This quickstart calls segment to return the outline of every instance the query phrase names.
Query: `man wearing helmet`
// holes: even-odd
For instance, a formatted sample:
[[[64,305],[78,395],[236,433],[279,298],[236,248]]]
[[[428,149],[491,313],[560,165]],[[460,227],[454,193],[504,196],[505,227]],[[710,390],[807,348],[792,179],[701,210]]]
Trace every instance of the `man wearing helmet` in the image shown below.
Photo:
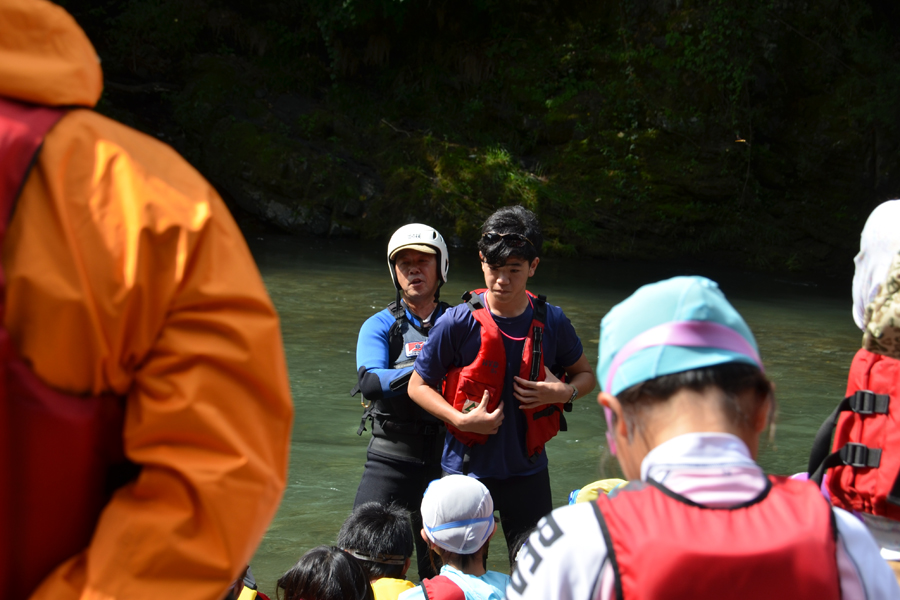
[[[366,407],[358,432],[361,436],[368,420],[372,428],[372,437],[368,447],[366,464],[353,507],[368,502],[396,502],[411,511],[414,532],[422,528],[418,507],[428,483],[442,475],[440,463],[445,431],[443,423],[412,402],[407,394],[407,384],[413,365],[432,326],[449,306],[438,299],[440,287],[446,282],[449,262],[446,244],[438,231],[426,225],[408,224],[397,230],[389,241],[387,257],[390,272],[396,291],[396,300],[366,321],[360,329],[357,347],[358,385],[353,394],[361,390]],[[418,572],[421,578],[435,576],[426,544],[416,535]]]

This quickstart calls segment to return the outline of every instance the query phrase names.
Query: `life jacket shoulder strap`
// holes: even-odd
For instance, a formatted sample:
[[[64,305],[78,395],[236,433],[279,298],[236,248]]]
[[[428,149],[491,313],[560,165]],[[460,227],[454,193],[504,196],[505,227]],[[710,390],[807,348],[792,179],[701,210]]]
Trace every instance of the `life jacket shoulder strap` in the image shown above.
[[[44,138],[49,131],[65,113],[65,109],[27,104],[0,97],[0,140],[0,163],[3,167],[0,171],[0,229],[0,236],[4,233],[15,202],[37,157]]]
[[[547,300],[545,295],[538,295],[536,296],[532,296],[533,300],[534,319],[544,325],[546,324],[547,318]]]
[[[399,304],[395,301],[391,301],[387,306],[387,308],[395,319],[398,320],[405,318],[405,310],[401,304]]]
[[[422,586],[425,591],[425,594],[428,600],[466,600],[465,592],[455,583],[449,578],[443,575],[439,575],[432,578],[422,580]]]

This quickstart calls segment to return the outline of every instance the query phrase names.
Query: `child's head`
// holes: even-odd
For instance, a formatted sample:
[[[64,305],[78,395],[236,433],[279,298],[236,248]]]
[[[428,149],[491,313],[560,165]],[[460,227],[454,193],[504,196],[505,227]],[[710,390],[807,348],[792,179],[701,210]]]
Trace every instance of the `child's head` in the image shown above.
[[[715,283],[703,277],[678,277],[642,287],[606,315],[601,323],[600,350],[597,372],[602,389],[598,401],[604,406],[611,435],[610,446],[632,445],[636,433],[666,431],[665,435],[647,435],[641,440],[648,451],[662,442],[665,436],[691,432],[714,431],[732,433],[742,438],[755,455],[757,436],[767,421],[774,406],[771,384],[765,376],[754,336],[742,318],[728,302]],[[620,462],[627,472],[626,460],[620,455]],[[636,476],[633,463],[628,477]]]
[[[539,222],[534,213],[518,205],[499,208],[482,225],[482,236],[478,243],[478,249],[488,265],[495,267],[504,266],[510,257],[518,257],[530,264],[540,255],[543,240]]]
[[[392,503],[387,505],[376,502],[370,502],[358,506],[344,522],[338,535],[337,545],[359,560],[369,579],[373,580],[384,577],[395,578],[403,578],[409,566],[414,545],[409,513],[401,507]]]
[[[285,600],[374,600],[373,591],[364,571],[357,560],[337,547],[323,545],[310,550],[301,557],[297,564],[280,577],[277,583],[277,598]]]
[[[430,483],[423,497],[421,511],[423,523],[422,536],[444,561],[464,570],[474,561],[485,558],[479,551],[485,547],[496,529],[492,498],[486,487],[476,479],[461,475],[450,475]]]

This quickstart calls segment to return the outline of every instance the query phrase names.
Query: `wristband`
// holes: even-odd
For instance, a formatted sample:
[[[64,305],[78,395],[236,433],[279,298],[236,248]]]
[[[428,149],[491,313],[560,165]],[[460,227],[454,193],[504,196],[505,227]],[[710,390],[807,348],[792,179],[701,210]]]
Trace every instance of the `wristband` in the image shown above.
[[[570,384],[568,384],[572,387],[573,391],[572,394],[568,400],[567,400],[566,404],[572,404],[575,399],[577,398],[578,394],[578,390],[574,385]]]

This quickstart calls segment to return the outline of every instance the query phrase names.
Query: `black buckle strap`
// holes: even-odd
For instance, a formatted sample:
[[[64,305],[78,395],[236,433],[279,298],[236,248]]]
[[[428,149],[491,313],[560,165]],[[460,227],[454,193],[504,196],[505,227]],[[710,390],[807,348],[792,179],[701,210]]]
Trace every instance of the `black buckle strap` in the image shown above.
[[[826,469],[841,464],[840,451],[829,455],[832,435],[841,412],[851,411],[862,416],[888,413],[890,400],[889,396],[884,394],[877,394],[869,390],[858,390],[853,394],[843,399],[831,414],[823,423],[816,435],[812,446],[808,468],[809,478],[820,485]],[[854,450],[847,450],[843,456],[847,456],[852,452],[859,452]],[[877,450],[879,462],[881,450]],[[898,494],[900,494],[900,484],[898,484]],[[854,453],[853,458],[859,457]]]
[[[366,421],[373,419],[369,408],[367,408],[361,417],[360,424],[357,431],[357,435],[361,436],[363,432],[367,431],[366,426]]]
[[[875,468],[879,467],[882,450],[877,448],[870,448],[862,444],[854,443],[847,443],[838,452],[838,454],[845,465],[857,468]]]
[[[532,360],[530,375],[530,381],[537,381],[540,374],[539,372],[541,364],[542,352],[542,348],[543,328],[536,326],[533,329],[533,337]]]
[[[852,396],[848,397],[849,407],[853,412],[861,415],[880,414],[888,414],[890,398],[888,394],[877,394],[869,390],[858,390]]]
[[[537,411],[532,414],[532,420],[535,421],[541,418],[548,417],[555,413],[561,410],[554,404],[549,404],[545,405],[543,409]]]
[[[821,485],[824,474],[828,469],[843,465],[855,468],[877,468],[880,464],[882,450],[878,448],[871,448],[855,443],[848,443],[839,450],[825,457],[814,471],[810,472],[809,479],[817,484]]]

